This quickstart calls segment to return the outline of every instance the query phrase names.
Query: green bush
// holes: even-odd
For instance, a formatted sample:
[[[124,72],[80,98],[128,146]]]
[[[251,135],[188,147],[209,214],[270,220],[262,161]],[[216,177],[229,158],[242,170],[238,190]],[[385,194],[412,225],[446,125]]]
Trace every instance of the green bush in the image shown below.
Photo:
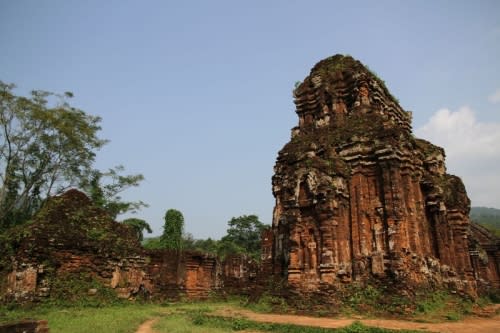
[[[420,313],[425,314],[433,313],[446,307],[446,301],[448,298],[448,294],[444,292],[436,292],[429,295],[431,296],[419,301],[416,306],[416,310]]]

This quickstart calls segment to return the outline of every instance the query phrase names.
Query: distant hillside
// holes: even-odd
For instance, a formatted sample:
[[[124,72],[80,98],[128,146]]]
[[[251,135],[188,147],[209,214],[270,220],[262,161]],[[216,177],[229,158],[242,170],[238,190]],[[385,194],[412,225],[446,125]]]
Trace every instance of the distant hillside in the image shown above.
[[[471,209],[470,216],[471,220],[484,226],[494,232],[498,236],[500,237],[500,209],[483,207],[472,207]]]

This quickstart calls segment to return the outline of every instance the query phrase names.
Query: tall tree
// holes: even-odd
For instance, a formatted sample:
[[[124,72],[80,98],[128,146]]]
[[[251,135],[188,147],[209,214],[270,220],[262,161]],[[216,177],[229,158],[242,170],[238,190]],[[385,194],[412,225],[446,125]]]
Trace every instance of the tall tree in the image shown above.
[[[0,82],[0,227],[6,227],[19,222],[18,218],[26,218],[38,208],[42,199],[61,192],[70,187],[77,185],[91,173],[96,151],[107,142],[98,137],[101,118],[89,115],[82,111],[69,105],[68,100],[73,96],[70,92],[60,95],[44,91],[32,91],[30,97],[17,96],[13,94],[14,85]]]
[[[32,91],[29,97],[16,96],[13,92],[15,85],[0,82],[0,232],[9,227],[27,220],[36,212],[47,197],[61,193],[71,187],[80,187],[93,199],[95,203],[105,209],[115,219],[117,215],[130,211],[134,212],[147,205],[141,201],[133,202],[123,200],[119,194],[128,188],[136,186],[145,178],[140,174],[123,175],[124,168],[120,166],[102,172],[93,168],[96,151],[108,142],[98,137],[101,118],[89,115],[82,111],[71,106],[67,101],[74,96],[68,92],[62,95],[43,91]]]
[[[216,255],[218,252],[218,247],[219,241],[210,238],[206,239],[195,239],[191,233],[185,233],[183,236],[183,241],[182,246],[183,250],[189,250],[202,252]]]
[[[164,248],[175,250],[181,250],[182,248],[183,237],[184,223],[184,218],[181,212],[175,209],[168,209],[165,215],[164,231],[161,237],[161,242]]]
[[[143,232],[146,231],[149,233],[152,233],[152,230],[150,226],[145,220],[136,218],[128,218],[124,220],[121,222],[132,227],[136,234],[139,241],[142,242],[143,238]]]
[[[80,186],[89,196],[95,204],[105,209],[112,218],[116,219],[118,215],[128,212],[136,213],[138,209],[149,206],[141,201],[124,201],[120,194],[127,189],[131,187],[137,187],[144,178],[142,174],[126,175],[121,174],[124,170],[124,166],[119,166],[110,169],[106,172],[102,172],[98,170],[93,170],[88,178],[82,180]]]
[[[267,226],[258,220],[260,219],[255,215],[244,215],[239,217],[233,217],[228,223],[227,235],[222,238],[220,242],[220,254],[224,256],[230,253],[244,253],[257,260],[260,258],[261,246],[261,233]]]

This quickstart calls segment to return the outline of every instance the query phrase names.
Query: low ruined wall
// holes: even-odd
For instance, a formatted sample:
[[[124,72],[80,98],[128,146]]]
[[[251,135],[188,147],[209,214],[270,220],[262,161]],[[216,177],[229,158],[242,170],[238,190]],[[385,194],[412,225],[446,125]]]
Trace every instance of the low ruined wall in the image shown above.
[[[125,299],[132,299],[137,297],[156,298],[177,298],[184,296],[191,298],[204,298],[220,287],[220,274],[216,258],[213,256],[195,252],[183,252],[179,253],[174,251],[156,250],[129,257],[106,257],[101,255],[79,254],[69,251],[54,252],[52,263],[33,261],[13,261],[12,270],[5,275],[1,299],[20,302],[38,300],[49,297],[54,294],[55,282],[59,279],[76,278],[91,279],[106,287],[114,289],[118,297]],[[89,287],[88,295],[96,294],[97,290]]]
[[[153,284],[145,271],[147,257],[137,256],[118,258],[108,258],[98,255],[72,253],[67,251],[53,253],[53,262],[31,260],[26,261],[19,258],[13,261],[12,269],[7,275],[3,298],[20,302],[46,298],[54,292],[56,281],[67,279],[82,279],[94,281],[102,285],[116,290],[118,297],[125,298],[130,298],[142,291],[153,292]],[[96,292],[92,288],[88,288],[89,295]]]
[[[48,322],[45,320],[41,320],[37,321],[33,320],[26,320],[17,322],[5,324],[0,324],[0,333],[49,333]]]
[[[145,268],[147,274],[152,283],[153,297],[159,297],[176,298],[184,295],[190,298],[205,298],[220,286],[217,261],[214,256],[196,252],[186,252],[178,253],[174,251],[156,250],[147,252],[148,258],[151,260]]]
[[[471,261],[474,268],[475,276],[478,282],[478,287],[482,293],[498,292],[500,288],[500,239],[496,237],[484,227],[475,223],[471,223],[470,240],[469,252],[471,257]]]
[[[223,291],[232,294],[249,294],[252,288],[254,287],[259,267],[255,261],[244,255],[235,255],[237,254],[226,257],[222,264]]]

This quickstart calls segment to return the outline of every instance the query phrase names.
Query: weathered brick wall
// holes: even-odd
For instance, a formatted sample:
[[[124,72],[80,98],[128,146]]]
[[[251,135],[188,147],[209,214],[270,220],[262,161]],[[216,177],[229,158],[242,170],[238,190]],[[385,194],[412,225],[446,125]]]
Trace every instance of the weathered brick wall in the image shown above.
[[[244,255],[241,255],[229,255],[222,263],[222,287],[225,292],[235,294],[249,294],[255,286],[257,274],[258,274],[259,266],[255,261]]]
[[[190,298],[207,298],[211,293],[219,288],[220,284],[218,273],[218,267],[216,258],[214,256],[197,253],[186,253],[185,270],[185,287],[186,295]]]
[[[491,234],[487,229],[477,224],[473,223],[471,226],[471,231],[469,235],[470,241],[470,246],[469,251],[475,275],[479,283],[479,287],[487,291],[491,291],[491,289],[500,289],[500,239]]]
[[[162,298],[166,297],[175,298],[182,296],[190,298],[205,298],[220,287],[220,277],[219,266],[216,257],[207,254],[191,251],[185,251],[181,252],[165,250],[155,250],[146,252],[150,262],[145,268],[146,272],[153,284],[153,297]]]
[[[498,280],[498,271],[494,268],[496,259],[489,261],[488,267],[480,268],[483,273],[476,271],[469,253],[470,240],[469,201],[463,184],[459,178],[446,173],[444,150],[426,141],[415,138],[411,131],[411,113],[403,110],[381,81],[359,62],[349,57],[337,55],[319,62],[294,93],[299,125],[292,129],[292,139],[278,154],[273,181],[273,193],[276,199],[273,220],[273,272],[286,278],[294,289],[315,292],[324,286],[390,278],[408,288],[417,285],[447,286],[466,293],[475,294],[478,275],[493,281]],[[489,250],[489,257],[494,257],[497,250]]]
[[[13,271],[7,274],[4,291],[2,296],[5,300],[28,301],[49,297],[53,291],[54,280],[67,277],[69,272],[78,276],[85,272],[99,281],[105,286],[114,289],[120,298],[128,299],[139,296],[157,298],[177,298],[184,295],[190,298],[204,298],[220,287],[220,275],[216,258],[212,256],[194,252],[152,251],[137,256],[121,258],[110,258],[104,263],[100,262],[100,257],[94,257],[90,255],[78,256],[66,253],[54,253],[59,258],[57,264],[59,268],[54,270],[50,267],[34,262],[28,264],[17,263]],[[46,270],[50,270],[52,274],[47,274]],[[88,293],[94,292],[89,289]]]
[[[266,280],[273,275],[273,239],[274,237],[272,228],[268,228],[263,231],[261,235],[261,260],[258,271],[258,280]]]

